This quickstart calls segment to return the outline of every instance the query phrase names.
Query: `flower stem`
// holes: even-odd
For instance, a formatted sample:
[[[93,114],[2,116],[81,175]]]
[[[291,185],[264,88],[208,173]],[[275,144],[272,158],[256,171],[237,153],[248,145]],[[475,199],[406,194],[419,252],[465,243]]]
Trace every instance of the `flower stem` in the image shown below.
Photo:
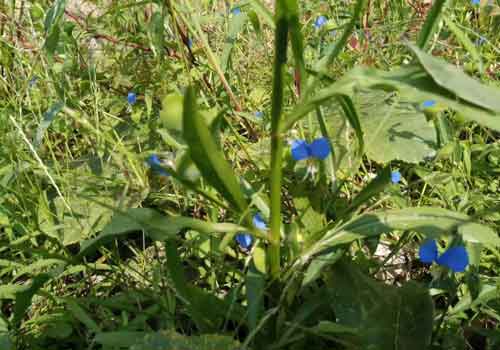
[[[276,0],[276,7],[275,55],[273,79],[272,105],[271,112],[271,165],[270,188],[271,195],[270,222],[270,242],[268,253],[270,272],[272,279],[278,277],[280,272],[280,241],[281,219],[281,176],[283,145],[282,136],[280,132],[280,127],[282,114],[283,94],[283,79],[285,66],[287,58],[288,25],[286,0]]]

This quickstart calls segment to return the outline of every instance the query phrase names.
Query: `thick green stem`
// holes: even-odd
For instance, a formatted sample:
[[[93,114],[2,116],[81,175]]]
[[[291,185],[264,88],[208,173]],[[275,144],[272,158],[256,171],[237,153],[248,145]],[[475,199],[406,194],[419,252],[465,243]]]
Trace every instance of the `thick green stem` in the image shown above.
[[[283,142],[280,127],[282,114],[283,94],[283,85],[284,67],[286,63],[287,55],[288,23],[286,15],[286,7],[285,0],[276,0],[276,18],[277,24],[275,34],[275,55],[272,98],[271,119],[271,165],[270,188],[271,195],[270,222],[270,243],[268,251],[269,262],[271,277],[274,278],[278,277],[280,272],[280,240],[281,218],[281,177]]]

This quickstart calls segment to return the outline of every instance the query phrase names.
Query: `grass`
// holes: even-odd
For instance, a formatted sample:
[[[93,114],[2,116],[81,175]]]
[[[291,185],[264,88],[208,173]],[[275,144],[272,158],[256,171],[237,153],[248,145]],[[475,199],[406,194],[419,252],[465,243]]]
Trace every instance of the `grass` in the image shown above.
[[[474,5],[468,1],[447,2],[432,15],[430,4],[402,1],[308,1],[281,0],[271,6],[264,1],[159,1],[88,3],[97,15],[81,13],[72,1],[11,1],[0,3],[0,349],[152,349],[154,343],[160,349],[300,349],[304,348],[373,349],[495,349],[500,345],[498,289],[499,242],[499,110],[494,108],[500,85],[500,3]],[[438,239],[441,251],[451,246],[465,246],[470,260],[466,271],[455,273],[440,265],[423,264],[418,257],[419,246],[427,239]],[[467,91],[468,81],[452,72],[454,86],[436,82],[436,74],[445,70],[416,59],[406,42],[412,42],[494,90]],[[311,140],[327,135],[334,151],[324,160],[294,161],[290,149],[291,140]],[[251,233],[254,242],[248,250],[237,246],[233,235],[243,231]],[[266,219],[270,232],[253,227],[251,217],[258,212]],[[320,14],[329,19],[320,29],[312,25]],[[426,99],[437,100],[437,108],[421,108]],[[147,162],[153,153],[162,160],[156,168]],[[391,183],[392,171],[401,172],[401,182]],[[135,104],[126,102],[130,91],[138,96]],[[279,9],[275,22],[272,16],[274,6]],[[391,79],[384,71],[401,74]]]

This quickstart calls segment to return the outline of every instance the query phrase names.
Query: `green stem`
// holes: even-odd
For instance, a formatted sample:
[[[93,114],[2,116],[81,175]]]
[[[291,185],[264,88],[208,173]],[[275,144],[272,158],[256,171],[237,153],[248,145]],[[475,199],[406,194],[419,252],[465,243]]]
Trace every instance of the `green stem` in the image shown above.
[[[283,146],[280,128],[282,112],[283,96],[283,82],[284,70],[287,58],[288,24],[288,20],[286,17],[286,0],[276,0],[276,22],[277,22],[275,34],[275,54],[271,116],[271,165],[270,188],[271,195],[270,222],[270,244],[268,249],[269,265],[272,279],[278,277],[280,272],[280,240],[281,218],[281,175]]]

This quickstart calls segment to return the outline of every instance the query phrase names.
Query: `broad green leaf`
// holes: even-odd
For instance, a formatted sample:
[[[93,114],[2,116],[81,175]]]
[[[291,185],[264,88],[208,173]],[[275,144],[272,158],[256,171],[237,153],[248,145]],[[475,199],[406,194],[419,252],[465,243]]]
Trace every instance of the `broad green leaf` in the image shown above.
[[[53,198],[52,202],[47,203],[45,198],[41,196],[38,216],[39,224],[44,233],[59,240],[63,245],[68,245],[80,242],[103,228],[111,217],[112,211],[95,204],[95,202],[86,199],[79,196],[75,196],[71,198],[66,197],[71,206],[71,213],[67,209],[62,198],[60,197]],[[101,201],[110,204],[114,201],[111,197],[100,198]]]
[[[412,44],[408,44],[409,48],[413,51],[422,66],[432,78],[436,84],[449,91],[463,100],[482,108],[495,112],[500,112],[500,89],[487,86],[470,77],[454,66],[444,61],[424,52]]]
[[[489,246],[493,246],[500,247],[500,238],[497,233],[493,229],[488,226],[476,223],[471,222],[458,227],[458,233],[462,235],[463,239],[468,242],[475,243],[480,243]]]
[[[188,228],[192,229],[196,231],[210,234],[215,232],[228,233],[243,231],[247,231],[247,229],[238,225],[227,223],[212,223],[187,217],[179,216],[171,217],[160,213],[152,209],[146,208],[133,208],[123,212],[116,212],[111,221],[103,229],[97,237],[82,242],[79,255],[83,256],[87,254],[92,250],[120,236],[133,231],[139,231],[143,230],[151,239],[161,241],[172,239],[182,230]]]
[[[17,291],[15,295],[15,299],[13,323],[16,324],[20,323],[25,315],[27,309],[31,306],[32,298],[38,291],[50,278],[50,276],[46,274],[41,274],[34,277],[30,285],[25,288],[21,291]]]
[[[160,112],[160,118],[163,124],[171,131],[182,132],[182,125],[183,107],[184,99],[182,95],[175,93],[165,96],[162,100],[162,108]]]
[[[197,112],[195,94],[191,86],[187,91],[185,97],[183,111],[183,131],[184,139],[188,145],[191,157],[206,181],[219,191],[227,201],[233,205],[235,210],[242,212],[246,210],[248,204],[241,190],[240,185],[236,177],[230,164],[224,158],[220,150],[214,140],[207,125]]]
[[[297,105],[286,118],[281,130],[285,131],[292,127],[294,123],[319,106],[330,102],[332,98],[344,95],[354,96],[355,91],[370,89],[374,90],[395,91],[399,93],[400,100],[406,103],[414,103],[417,108],[426,100],[435,100],[439,110],[449,107],[459,113],[464,119],[476,122],[481,125],[500,131],[500,117],[496,114],[463,100],[457,99],[455,94],[437,84],[429,74],[419,66],[396,68],[388,72],[382,71],[371,68],[359,67],[352,70],[335,83],[319,91],[305,101]]]
[[[471,308],[475,308],[486,304],[492,300],[498,300],[500,291],[498,285],[488,284],[482,284],[481,288],[477,297],[473,299],[470,293],[468,293],[459,300],[457,304],[453,306],[449,312],[449,315],[452,316],[458,314]]]
[[[347,223],[339,227],[329,231],[316,243],[311,248],[308,254],[310,256],[323,250],[337,245],[346,244],[358,239],[366,238],[376,236],[398,230],[409,230],[418,232],[432,238],[438,237],[441,235],[449,235],[454,234],[457,230],[464,240],[479,243],[491,244],[491,229],[484,225],[477,223],[471,226],[472,220],[468,215],[440,208],[428,207],[415,207],[375,212],[358,216]]]
[[[144,338],[147,334],[146,332],[132,331],[116,331],[114,332],[103,332],[97,333],[94,339],[96,343],[101,345],[106,348],[110,347],[111,348],[128,348],[132,346],[137,343],[138,339]]]
[[[172,330],[168,330],[146,335],[143,340],[140,341],[130,348],[130,350],[187,350],[240,350],[240,344],[230,336],[226,336],[209,334],[205,334],[198,336],[187,336],[179,334]]]
[[[433,302],[427,290],[413,282],[406,283],[401,287],[391,286],[374,280],[360,272],[352,262],[341,262],[334,265],[333,272],[326,282],[337,321],[351,336],[353,332],[351,328],[355,328],[360,348],[378,350],[396,349],[415,350],[427,349],[430,344],[433,326]],[[328,328],[332,329],[332,324]]]
[[[393,160],[400,160],[412,163],[417,163],[435,155],[437,144],[436,132],[432,123],[427,121],[423,112],[419,111],[413,104],[395,99],[391,101],[390,96],[383,92],[372,92],[356,94],[356,101],[359,105],[361,124],[365,137],[366,153],[369,158],[381,163],[387,163]]]

